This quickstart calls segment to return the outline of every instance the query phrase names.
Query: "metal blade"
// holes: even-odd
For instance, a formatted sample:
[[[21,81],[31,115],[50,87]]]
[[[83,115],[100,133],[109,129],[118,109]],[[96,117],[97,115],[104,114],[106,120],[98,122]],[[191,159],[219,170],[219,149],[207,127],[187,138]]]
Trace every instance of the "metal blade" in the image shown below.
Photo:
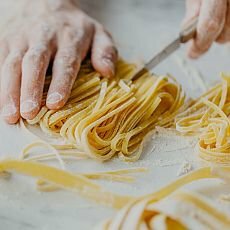
[[[165,59],[171,54],[175,51],[180,47],[181,42],[180,38],[178,38],[172,42],[160,52],[155,56],[146,64],[145,63],[145,68],[149,70],[153,69],[156,66]]]

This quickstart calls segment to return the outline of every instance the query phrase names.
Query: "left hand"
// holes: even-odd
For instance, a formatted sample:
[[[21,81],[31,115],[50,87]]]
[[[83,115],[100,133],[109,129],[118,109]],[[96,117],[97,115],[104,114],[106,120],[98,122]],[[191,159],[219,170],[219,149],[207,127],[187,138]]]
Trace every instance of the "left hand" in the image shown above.
[[[1,105],[2,115],[6,121],[11,124],[16,123],[20,117],[27,119],[33,119],[38,113],[41,107],[45,76],[49,63],[53,61],[52,78],[47,97],[46,104],[49,109],[58,109],[65,105],[69,97],[74,82],[76,78],[82,61],[91,49],[91,59],[93,67],[104,77],[112,77],[115,72],[115,65],[117,58],[117,52],[111,36],[100,23],[91,18],[69,0],[50,1],[46,0],[17,0],[19,3],[24,4],[21,10],[17,8],[19,16],[14,16],[11,21],[7,24],[6,32],[0,34],[0,51],[1,89]]]

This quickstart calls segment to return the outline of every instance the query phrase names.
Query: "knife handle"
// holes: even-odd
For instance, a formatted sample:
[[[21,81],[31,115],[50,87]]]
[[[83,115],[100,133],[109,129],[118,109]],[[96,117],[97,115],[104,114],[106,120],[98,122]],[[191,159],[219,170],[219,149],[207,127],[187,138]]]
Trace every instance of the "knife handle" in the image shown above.
[[[183,29],[182,30],[180,33],[180,41],[181,43],[185,43],[196,36],[196,32],[198,21],[198,17],[195,18]]]

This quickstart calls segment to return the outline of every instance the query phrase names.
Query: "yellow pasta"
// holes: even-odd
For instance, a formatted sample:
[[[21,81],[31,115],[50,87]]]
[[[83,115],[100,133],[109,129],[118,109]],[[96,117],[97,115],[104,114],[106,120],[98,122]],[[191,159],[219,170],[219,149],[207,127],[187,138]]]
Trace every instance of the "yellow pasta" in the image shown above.
[[[65,139],[67,144],[62,145],[62,151],[68,149],[70,145],[79,154],[102,161],[108,160],[116,155],[123,160],[128,161],[137,161],[142,152],[144,138],[156,125],[164,127],[167,127],[173,124],[173,120],[184,102],[184,93],[174,79],[168,76],[162,77],[156,77],[148,73],[143,74],[139,79],[132,81],[132,78],[137,70],[135,65],[128,64],[121,60],[117,63],[117,70],[115,78],[111,80],[104,79],[96,72],[92,68],[89,63],[83,64],[79,76],[75,83],[69,100],[63,108],[57,111],[48,110],[44,107],[35,119],[26,122],[30,124],[34,124],[38,123],[43,131],[55,137],[61,137]]]
[[[136,202],[143,199],[150,199],[152,203],[156,202],[168,196],[179,188],[193,181],[201,179],[214,178],[221,178],[229,182],[230,178],[229,174],[230,172],[230,167],[221,167],[214,170],[210,167],[205,167],[192,172],[180,178],[166,186],[153,193],[146,195],[142,197],[136,197],[118,195],[111,192],[105,190],[101,186],[90,180],[91,179],[99,178],[109,174],[113,177],[113,175],[121,175],[125,173],[129,173],[133,171],[143,171],[140,169],[122,170],[113,172],[109,172],[88,174],[74,174],[65,170],[60,169],[36,162],[9,159],[0,161],[0,173],[5,176],[10,171],[14,171],[37,178],[39,178],[38,185],[41,186],[47,183],[62,188],[77,192],[81,195],[96,202],[116,208],[121,208],[126,204],[132,201]]]
[[[170,214],[159,211],[157,207],[155,202],[149,198],[144,198],[138,201],[135,201],[127,205],[116,214],[116,216],[111,219],[106,221],[97,227],[97,229],[106,230],[126,230],[133,229],[137,230],[146,229],[167,229],[178,230],[193,229],[191,225],[187,226],[185,219],[187,218],[176,213]],[[221,211],[216,209],[213,205],[206,201],[199,195],[194,193],[178,191],[170,197],[170,200],[181,200],[184,205],[188,206],[192,204],[191,208],[195,208],[194,212],[200,212],[198,220],[194,215],[193,221],[199,221],[199,219],[206,222],[208,229],[215,229],[216,227],[220,227],[220,229],[229,229],[230,223],[230,216],[225,213]],[[204,215],[200,214],[204,212]],[[160,204],[160,201],[157,202]],[[209,218],[205,217],[208,216]]]
[[[196,207],[195,213],[199,210],[203,211],[207,215],[211,216],[211,221],[209,223],[211,229],[218,224],[217,226],[221,226],[221,229],[228,229],[230,225],[230,216],[227,214],[218,210],[214,207],[195,194],[190,192],[181,192],[177,190],[184,185],[196,180],[204,178],[225,177],[223,178],[229,182],[229,177],[223,176],[227,173],[230,173],[230,167],[225,167],[219,168],[216,170],[212,170],[208,167],[202,168],[188,174],[189,175],[184,176],[159,190],[151,194],[146,195],[129,203],[123,208],[111,219],[106,221],[97,227],[97,229],[108,230],[125,230],[134,229],[138,230],[145,229],[169,229],[178,230],[189,229],[192,227],[186,226],[181,216],[177,216],[174,212],[173,216],[158,210],[155,205],[167,196],[176,191],[169,199],[178,199],[182,200],[184,204],[191,204]]]
[[[186,134],[195,134],[199,136],[199,140],[198,144],[200,157],[206,161],[210,161],[215,163],[230,164],[230,122],[229,118],[230,112],[230,78],[222,74],[222,82],[210,90],[192,103],[187,109],[177,116],[176,121],[176,127],[179,132]]]
[[[16,171],[16,172],[35,177],[40,179],[37,184],[41,191],[52,191],[61,188],[70,190],[77,193],[86,198],[94,201],[98,203],[116,208],[121,208],[123,207],[113,219],[108,221],[103,225],[103,229],[142,229],[143,226],[149,226],[150,229],[155,229],[155,226],[164,226],[173,229],[187,229],[183,222],[176,215],[170,216],[166,213],[159,212],[153,205],[170,195],[181,187],[193,181],[210,178],[221,178],[228,182],[230,181],[230,167],[222,167],[213,169],[209,167],[202,168],[192,172],[182,177],[159,190],[141,197],[134,197],[115,194],[102,188],[101,186],[91,181],[90,179],[95,179],[96,174],[92,175],[88,174],[75,174],[59,169],[35,162],[15,160],[4,160],[0,162],[0,174],[6,174],[6,172]],[[214,218],[224,226],[229,226],[230,221],[230,217],[223,213],[214,209],[214,208],[200,199],[189,194],[176,194],[176,197],[194,205],[198,208],[206,212]],[[126,173],[126,169],[119,172],[113,172],[101,173],[101,175],[106,174],[116,175],[118,173],[122,174]],[[96,173],[99,177],[100,173]]]
[[[25,147],[19,160],[12,159],[0,161],[0,177],[9,178],[11,170],[37,178],[37,188],[42,191],[50,192],[59,189],[66,189],[76,192],[82,196],[98,203],[116,208],[122,208],[114,218],[103,223],[100,229],[187,229],[186,224],[179,218],[157,210],[154,205],[170,195],[181,187],[193,181],[203,179],[220,178],[230,181],[230,167],[221,167],[214,170],[209,167],[200,168],[176,180],[155,192],[139,197],[125,196],[108,191],[94,181],[100,179],[127,182],[133,182],[134,178],[127,174],[146,171],[142,168],[127,169],[103,172],[80,173],[76,174],[66,171],[65,160],[77,160],[91,158],[101,161],[106,161],[116,156],[125,161],[135,161],[139,159],[143,150],[145,136],[157,126],[166,127],[175,126],[180,133],[199,136],[199,152],[202,159],[217,163],[230,164],[230,122],[229,118],[230,112],[230,79],[222,73],[222,82],[196,100],[191,102],[184,110],[184,102],[185,96],[180,85],[170,76],[153,76],[147,72],[135,80],[132,79],[137,70],[136,66],[119,60],[115,78],[109,80],[101,77],[99,73],[95,72],[88,61],[83,64],[78,77],[73,87],[69,100],[63,108],[57,111],[49,110],[44,106],[39,113],[33,120],[21,121],[21,126],[27,130],[27,125],[34,125],[38,124],[43,132],[53,137],[62,139],[62,143],[56,144],[51,144],[40,139]],[[230,225],[229,217],[215,209],[196,195],[189,193],[176,192],[173,198],[178,199],[191,203],[217,220],[224,228]],[[59,162],[61,169],[37,162],[45,161],[55,159]],[[45,153],[34,154],[34,150],[40,148],[46,149]]]

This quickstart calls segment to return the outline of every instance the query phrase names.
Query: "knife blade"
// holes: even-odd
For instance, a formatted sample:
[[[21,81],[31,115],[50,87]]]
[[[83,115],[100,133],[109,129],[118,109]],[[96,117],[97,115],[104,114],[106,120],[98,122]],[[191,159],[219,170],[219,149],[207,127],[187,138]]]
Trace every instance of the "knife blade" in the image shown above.
[[[150,71],[156,66],[168,57],[178,49],[179,49],[182,43],[185,43],[191,39],[195,37],[196,33],[196,29],[198,21],[198,18],[196,17],[181,31],[178,37],[169,44],[161,51],[158,53],[148,62],[132,77],[132,80],[136,80],[137,79],[145,73]]]
[[[164,60],[174,52],[180,47],[181,42],[180,38],[178,38],[176,39],[168,45],[160,52],[151,59],[145,66],[146,69],[150,70],[152,69]]]

